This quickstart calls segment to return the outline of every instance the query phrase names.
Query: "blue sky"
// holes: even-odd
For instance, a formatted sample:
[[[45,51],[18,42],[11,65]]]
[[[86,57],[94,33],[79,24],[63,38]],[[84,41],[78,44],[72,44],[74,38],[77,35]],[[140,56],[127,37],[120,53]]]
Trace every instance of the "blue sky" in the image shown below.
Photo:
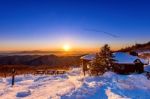
[[[74,49],[95,49],[106,43],[110,44],[112,47],[114,49],[127,46],[136,43],[143,43],[149,41],[150,35],[150,1],[146,0],[87,0],[0,0],[0,39],[1,51],[12,50],[57,50],[61,48],[65,43],[69,43]],[[99,31],[103,31],[119,36],[116,38],[102,32],[88,31],[85,29],[93,29]]]

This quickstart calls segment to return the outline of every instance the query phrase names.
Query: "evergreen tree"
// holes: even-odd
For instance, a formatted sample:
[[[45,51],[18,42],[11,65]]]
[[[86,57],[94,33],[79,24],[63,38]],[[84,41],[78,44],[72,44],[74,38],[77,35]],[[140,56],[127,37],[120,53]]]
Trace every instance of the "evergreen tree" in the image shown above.
[[[115,60],[114,61],[114,56],[111,50],[110,49],[109,45],[107,44],[105,44],[101,49],[100,53],[101,59],[102,62],[103,60],[103,65],[106,69],[104,70],[111,70],[112,67]]]
[[[91,69],[97,71],[97,74],[102,73],[106,72],[104,71],[112,70],[112,67],[115,60],[114,61],[114,57],[111,51],[109,46],[107,45],[109,44],[105,44],[100,50],[100,52],[96,54],[95,58],[92,62],[91,67]]]

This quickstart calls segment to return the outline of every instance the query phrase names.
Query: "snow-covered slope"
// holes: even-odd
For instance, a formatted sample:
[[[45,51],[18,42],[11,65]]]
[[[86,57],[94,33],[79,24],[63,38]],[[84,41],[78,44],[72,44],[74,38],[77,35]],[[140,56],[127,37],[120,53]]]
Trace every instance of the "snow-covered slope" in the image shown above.
[[[15,81],[15,86],[11,87],[11,78],[1,78],[0,81],[0,99],[16,99],[20,98],[31,99],[58,99],[62,96],[68,93],[69,93],[74,90],[78,89],[82,84],[83,83],[79,80],[83,78],[83,77],[78,75],[80,75],[80,71],[79,69],[75,69],[66,74],[60,75],[52,75],[54,76],[46,75],[39,75],[35,76],[33,75],[29,75],[23,76],[25,75],[18,76],[16,77]]]
[[[52,75],[54,76],[46,75],[36,75],[38,76],[30,75],[25,75],[27,76],[21,75],[16,77],[16,81],[14,87],[11,87],[11,78],[0,78],[0,99],[149,99],[150,97],[150,80],[147,80],[145,74],[141,74],[123,75],[119,75],[112,72],[107,72],[103,75],[98,77],[89,77],[88,74],[85,78],[80,71],[80,68],[76,68],[65,74],[61,75]]]
[[[139,51],[138,54],[150,53],[150,50],[145,50],[143,51]]]

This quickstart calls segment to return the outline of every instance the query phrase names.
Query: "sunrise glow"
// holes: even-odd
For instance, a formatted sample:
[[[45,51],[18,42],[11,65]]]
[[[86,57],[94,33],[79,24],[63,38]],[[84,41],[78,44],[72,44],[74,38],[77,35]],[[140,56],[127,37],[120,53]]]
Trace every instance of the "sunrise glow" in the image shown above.
[[[69,44],[65,44],[64,46],[63,44],[63,50],[66,51],[70,51],[71,48]]]

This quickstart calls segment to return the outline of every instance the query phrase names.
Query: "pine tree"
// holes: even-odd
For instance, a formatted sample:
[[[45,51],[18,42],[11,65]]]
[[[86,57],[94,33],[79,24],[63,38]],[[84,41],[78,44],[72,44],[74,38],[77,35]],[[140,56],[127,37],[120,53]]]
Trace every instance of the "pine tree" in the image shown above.
[[[114,61],[114,56],[111,50],[110,49],[109,45],[107,44],[105,44],[101,49],[100,55],[101,57],[101,61],[103,61],[103,65],[105,68],[105,70],[111,70],[114,62],[115,60]]]
[[[114,61],[114,57],[111,51],[109,46],[107,45],[109,44],[105,44],[100,50],[100,52],[96,54],[95,58],[92,62],[91,67],[91,69],[97,71],[97,74],[102,73],[106,72],[104,71],[112,70],[113,64],[115,60]]]

